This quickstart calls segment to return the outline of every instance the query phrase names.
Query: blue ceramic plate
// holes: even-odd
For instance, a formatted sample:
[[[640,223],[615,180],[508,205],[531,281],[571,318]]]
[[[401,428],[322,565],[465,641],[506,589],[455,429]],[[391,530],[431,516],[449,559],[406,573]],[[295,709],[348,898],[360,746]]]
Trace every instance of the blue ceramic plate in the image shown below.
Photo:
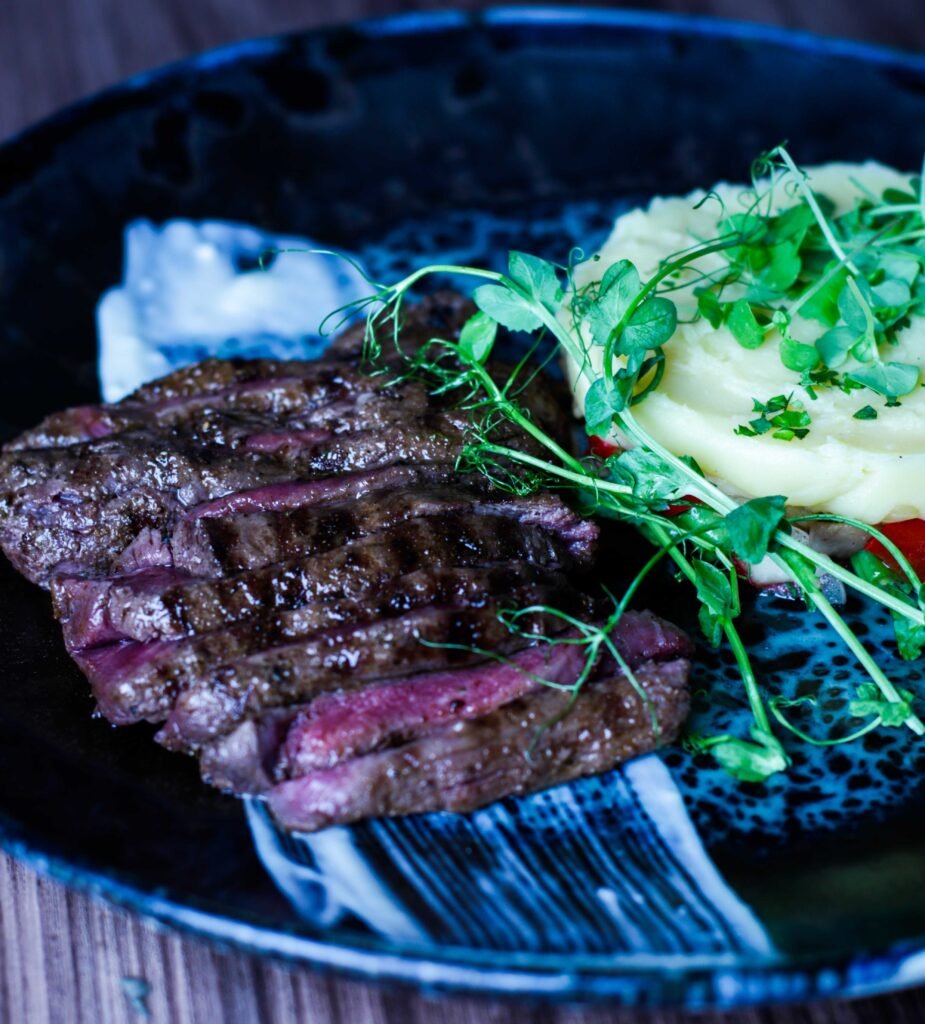
[[[0,831],[5,847],[46,871],[167,922],[251,949],[372,977],[410,980],[431,987],[696,1007],[871,991],[925,980],[924,749],[897,732],[816,756],[794,750],[795,770],[763,787],[744,786],[677,748],[614,773],[466,816],[436,815],[330,830],[314,838],[279,836],[256,803],[248,808],[201,785],[194,764],[157,748],[145,727],[117,730],[94,718],[86,685],[63,651],[45,594],[0,566],[0,643],[7,682],[0,728]],[[102,291],[120,279],[122,228],[134,218],[220,218],[310,237],[359,253],[384,272],[441,255],[495,264],[512,245],[561,258],[576,241],[591,249],[626,204],[727,178],[741,179],[756,153],[786,138],[804,164],[872,158],[917,168],[925,145],[925,59],[738,24],[613,12],[517,8],[477,15],[419,15],[231,47],[135,80],[70,109],[0,148],[0,426],[10,435],[54,408],[96,399],[94,307]],[[837,711],[857,685],[856,671],[815,621],[798,608],[763,600],[749,610],[747,628],[766,686],[794,695],[821,688],[827,711]],[[728,663],[702,651],[696,677],[698,727],[742,729],[746,712]],[[921,671],[898,662],[884,621],[864,606],[848,610],[900,684],[921,687]],[[647,601],[683,622],[692,611],[667,589]]]

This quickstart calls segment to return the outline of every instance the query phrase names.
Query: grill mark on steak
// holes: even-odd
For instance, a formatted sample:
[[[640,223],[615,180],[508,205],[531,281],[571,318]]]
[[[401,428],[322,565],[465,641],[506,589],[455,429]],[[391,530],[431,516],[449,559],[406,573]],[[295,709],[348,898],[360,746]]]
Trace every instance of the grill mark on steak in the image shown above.
[[[167,534],[178,516],[202,517],[239,511],[266,510],[300,506],[335,497],[358,496],[382,488],[452,480],[455,474],[452,464],[432,464],[397,466],[294,482],[285,465],[271,466],[271,474],[243,474],[231,481],[226,474],[210,480],[210,493],[200,494],[189,488],[171,490],[164,480],[160,490],[133,484],[115,497],[89,487],[90,493],[66,492],[50,484],[24,500],[6,493],[0,496],[0,544],[17,569],[34,582],[47,586],[52,574],[73,572],[98,573],[150,564],[147,558],[138,559],[137,545],[150,550],[152,536]],[[261,475],[277,479],[275,483],[259,484]],[[241,486],[225,494],[228,483]]]
[[[367,425],[376,418],[377,405],[383,422],[396,422],[396,404],[409,398],[421,414],[430,411],[440,415],[427,400],[426,387],[421,382],[395,383],[372,378],[345,364],[317,363],[290,364],[281,375],[232,382],[226,388],[143,403],[131,395],[117,404],[99,407],[85,406],[53,414],[35,428],[20,435],[7,446],[8,450],[25,450],[77,444],[136,430],[179,429],[194,437],[210,420],[219,419],[231,424],[252,422],[269,428],[296,417],[318,428],[335,422],[345,430],[344,414],[349,407],[357,411],[371,405],[369,418],[356,416],[353,421]],[[223,365],[213,360],[217,370]]]
[[[193,749],[231,731],[241,720],[261,714],[265,709],[304,701],[324,691],[340,687],[352,688],[371,679],[470,665],[481,657],[478,651],[510,652],[523,644],[497,617],[497,606],[455,609],[428,607],[395,619],[331,630],[314,638],[251,655],[220,667],[210,678],[198,681],[178,696],[158,740],[173,749]],[[522,617],[523,628],[539,633],[551,633],[558,628],[559,620],[539,613]]]
[[[396,523],[380,532],[328,552],[293,559],[214,579],[194,577],[178,569],[154,569],[133,575],[99,580],[79,577],[57,577],[52,586],[54,606],[70,650],[121,639],[152,640],[207,632],[261,615],[265,609],[294,609],[330,594],[369,595],[395,577],[420,569],[444,567],[472,567],[516,560],[551,569],[575,564],[569,545],[554,532],[502,516],[449,513]]]
[[[577,562],[589,560],[597,534],[596,526],[578,516],[553,495],[510,496],[481,494],[456,486],[380,491],[350,502],[324,503],[288,510],[208,517],[179,522],[172,539],[172,564],[196,575],[213,576],[262,567],[294,556],[318,553],[374,534],[397,523],[443,513],[467,511],[476,515],[499,515],[542,527],[563,536]]]
[[[414,614],[433,606],[451,609],[479,609],[539,602],[555,602],[574,612],[587,613],[589,604],[562,576],[515,565],[475,570],[423,570],[391,581],[383,589],[360,600],[338,597],[320,600],[298,609],[275,612],[269,610],[254,619],[211,632],[198,633],[184,640],[119,643],[73,654],[87,676],[102,711],[108,719],[123,724],[142,719],[163,721],[178,693],[236,660],[314,637],[325,637],[330,630],[389,620],[395,630],[415,628]]]
[[[646,752],[676,737],[689,707],[686,689],[688,662],[679,659],[665,664],[645,663],[635,670],[635,679],[645,692],[649,708],[625,676],[590,683],[570,713],[560,717],[568,705],[568,695],[545,687],[478,718],[457,721],[393,749],[358,757],[277,785],[267,793],[270,809],[283,827],[311,831],[336,823],[342,824],[373,816],[398,815],[434,810],[471,811],[503,796],[520,794],[605,770],[622,761]],[[529,758],[525,755],[537,734],[537,727],[546,724]],[[657,717],[659,733],[652,731],[650,707]]]

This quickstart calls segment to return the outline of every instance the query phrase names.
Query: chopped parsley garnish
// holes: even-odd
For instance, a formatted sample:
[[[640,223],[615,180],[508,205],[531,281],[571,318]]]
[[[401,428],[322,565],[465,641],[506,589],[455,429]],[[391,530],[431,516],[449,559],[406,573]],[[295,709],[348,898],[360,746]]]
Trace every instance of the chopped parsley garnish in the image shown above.
[[[799,401],[795,401],[792,394],[787,396],[779,395],[772,397],[765,404],[753,398],[753,411],[760,414],[757,418],[750,421],[748,425],[740,425],[734,433],[742,436],[753,437],[767,434],[776,439],[787,441],[804,438],[808,435],[811,422],[811,418]]]

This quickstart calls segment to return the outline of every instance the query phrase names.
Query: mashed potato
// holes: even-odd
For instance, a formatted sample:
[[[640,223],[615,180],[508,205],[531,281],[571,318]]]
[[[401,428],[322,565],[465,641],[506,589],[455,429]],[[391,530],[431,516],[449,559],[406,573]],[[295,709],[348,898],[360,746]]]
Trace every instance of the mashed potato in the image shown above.
[[[690,285],[672,294],[681,322],[665,347],[666,371],[660,387],[633,410],[645,430],[674,453],[690,455],[730,493],[747,497],[783,493],[791,505],[838,513],[872,523],[925,517],[925,387],[903,397],[900,407],[884,409],[885,400],[867,389],[843,393],[839,388],[820,388],[814,401],[800,387],[798,374],[781,365],[776,331],[756,350],[741,348],[725,325],[715,330],[703,318],[693,321],[697,304]],[[646,210],[637,209],[619,218],[597,261],[582,264],[575,273],[579,286],[594,280],[619,258],[633,261],[644,280],[655,272],[661,260],[700,241],[717,236],[720,206],[713,200],[694,210],[705,194],[698,191],[686,197],[656,198]],[[908,177],[881,165],[869,163],[861,165],[831,164],[809,171],[812,188],[834,200],[838,212],[851,208],[861,185],[879,194],[887,187],[908,189]],[[737,436],[735,429],[755,417],[752,401],[793,393],[813,419],[808,437],[784,442],[767,434],[756,437]],[[917,317],[899,334],[899,345],[889,351],[889,359],[925,366],[925,317]],[[745,209],[744,186],[720,185],[714,190],[724,197],[727,215]],[[810,344],[826,330],[820,323],[795,317],[791,334]],[[572,364],[568,368],[580,414],[588,384]],[[854,420],[853,413],[869,404],[880,413],[875,420]],[[722,255],[703,258],[698,267],[723,267]],[[590,357],[599,371],[603,351],[595,346]],[[791,202],[781,191],[781,208]],[[731,289],[723,298],[737,297]]]

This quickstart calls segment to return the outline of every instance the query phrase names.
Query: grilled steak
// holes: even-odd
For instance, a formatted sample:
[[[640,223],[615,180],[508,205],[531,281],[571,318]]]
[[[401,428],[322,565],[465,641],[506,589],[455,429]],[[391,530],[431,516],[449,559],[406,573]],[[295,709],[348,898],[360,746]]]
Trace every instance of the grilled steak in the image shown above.
[[[204,777],[226,790],[265,794],[282,824],[307,829],[371,815],[469,807],[608,767],[674,737],[686,712],[689,642],[677,629],[646,613],[625,612],[610,638],[620,657],[604,652],[591,664],[577,624],[594,622],[605,610],[592,578],[597,530],[552,494],[512,494],[456,470],[469,427],[468,415],[424,380],[400,372],[398,354],[385,355],[374,374],[361,365],[362,333],[354,329],[317,362],[209,360],[146,385],[116,405],[87,406],[56,413],[6,446],[0,459],[0,544],[17,569],[50,590],[67,646],[89,679],[101,713],[117,725],[146,720],[161,724],[159,742],[199,756]],[[454,295],[437,295],[407,312],[400,343],[409,354],[435,336],[454,337],[473,308]],[[519,396],[536,420],[567,444],[564,395],[539,378]],[[507,445],[532,450],[533,441],[501,422],[491,436]],[[570,695],[580,682],[582,691],[570,710]]]
[[[356,694],[336,693],[321,695],[299,713],[287,733],[276,771],[286,777],[300,775],[427,733],[432,727],[454,721],[474,719],[513,700],[551,685],[568,689],[586,668],[587,651],[583,646],[572,643],[530,646],[501,662],[484,662],[473,669],[441,672],[382,683]],[[673,661],[690,653],[688,639],[676,629],[650,615],[628,612],[621,618],[611,637],[630,669],[658,661]],[[615,675],[615,667],[609,659],[590,667],[597,675]],[[575,639],[575,631],[569,631],[561,639]]]
[[[469,665],[483,658],[486,652],[504,654],[524,643],[498,619],[499,604],[486,604],[480,607],[455,608],[431,607],[407,613],[398,620],[385,620],[329,630],[256,652],[219,667],[212,675],[197,681],[178,696],[159,738],[174,749],[192,749],[230,731],[244,718],[261,713],[265,708],[305,701],[316,694],[337,688],[349,689],[361,682],[405,673],[434,671],[445,666]],[[538,635],[557,627],[553,618],[537,614],[521,625],[530,625]]]
[[[474,514],[509,516],[521,522],[536,524],[563,536],[577,557],[590,557],[594,529],[554,498],[547,495],[534,495],[525,500],[494,494],[477,494],[458,486],[379,491],[351,501],[324,502],[292,509],[180,520],[174,532],[170,547],[170,563],[198,576],[215,576],[258,568],[301,555],[320,553],[363,538],[408,520],[467,510]]]
[[[419,619],[410,613],[431,612],[432,606],[471,611],[490,606],[495,612],[500,598],[485,595],[503,595],[506,602],[554,601],[571,611],[586,611],[583,597],[558,575],[545,576],[521,565],[482,570],[423,570],[389,581],[384,587],[358,598],[333,593],[293,611],[276,611],[270,606],[253,619],[210,632],[201,632],[183,640],[112,644],[74,653],[75,658],[89,679],[100,708],[108,719],[123,724],[145,718],[156,722],[164,720],[178,694],[194,683],[212,687],[212,676],[224,666],[259,652],[318,641],[327,649],[331,632],[374,624],[388,642],[399,629],[412,633]],[[305,683],[320,684],[320,670]],[[362,635],[354,644],[368,642]]]
[[[371,593],[395,577],[428,567],[474,566],[519,560],[537,565],[557,568],[576,564],[572,546],[587,553],[587,545],[571,545],[556,532],[512,517],[455,513],[401,522],[331,551],[308,555],[217,578],[194,577],[182,570],[158,568],[100,579],[70,576],[57,578],[52,585],[56,614],[63,623],[68,647],[76,649],[124,639],[153,640],[202,633],[261,615],[266,608],[280,610],[297,608],[326,596],[348,593]]]
[[[504,796],[524,793],[610,768],[616,763],[652,750],[657,741],[653,729],[653,716],[658,723],[660,741],[674,739],[687,712],[687,667],[682,660],[663,665],[645,664],[636,669],[635,678],[646,694],[645,701],[624,675],[587,684],[579,701],[569,710],[569,696],[549,687],[512,701],[487,714],[440,727],[406,743],[279,783],[267,792],[271,809],[285,828],[311,830],[372,816],[399,815],[431,810],[469,811]]]

